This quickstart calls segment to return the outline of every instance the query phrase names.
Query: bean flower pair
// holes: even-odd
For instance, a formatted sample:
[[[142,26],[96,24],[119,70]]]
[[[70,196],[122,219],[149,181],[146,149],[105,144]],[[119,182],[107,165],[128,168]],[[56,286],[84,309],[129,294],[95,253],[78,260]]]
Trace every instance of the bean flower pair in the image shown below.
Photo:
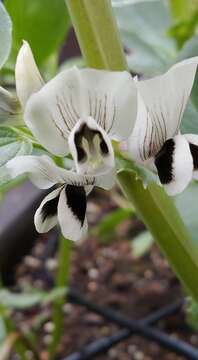
[[[198,61],[198,57],[191,58],[175,65],[165,74],[146,81],[138,81],[125,71],[107,71],[91,69],[79,69],[75,67],[63,71],[50,81],[45,84],[40,74],[28,43],[24,42],[18,54],[15,71],[17,95],[23,110],[24,121],[39,143],[51,154],[57,157],[65,157],[70,153],[74,164],[73,169],[69,170],[57,166],[49,155],[35,156],[18,156],[9,161],[6,166],[12,178],[25,173],[35,185],[42,189],[52,188],[51,192],[45,197],[35,214],[35,225],[38,232],[42,233],[48,231],[58,223],[64,236],[74,241],[83,237],[87,230],[86,208],[87,196],[95,185],[108,190],[113,186],[116,172],[114,154],[111,140],[120,141],[127,141],[129,155],[136,162],[147,167],[158,174],[160,180],[169,194],[174,195],[184,190],[193,177],[198,179],[198,136],[190,134],[180,135],[180,123],[194,82]],[[6,103],[5,96],[9,99],[11,95],[1,88],[0,93],[0,103]]]

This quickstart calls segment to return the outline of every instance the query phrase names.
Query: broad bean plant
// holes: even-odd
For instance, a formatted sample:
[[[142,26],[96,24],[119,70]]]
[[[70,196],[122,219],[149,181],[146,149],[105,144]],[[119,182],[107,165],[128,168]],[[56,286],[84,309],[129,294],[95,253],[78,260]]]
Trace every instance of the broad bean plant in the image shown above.
[[[192,1],[165,1],[83,0],[33,1],[5,0],[0,6],[0,64],[1,68],[0,107],[0,185],[2,192],[7,183],[13,186],[24,176],[40,189],[49,189],[35,213],[34,220],[36,230],[40,233],[46,233],[57,225],[60,229],[60,258],[57,287],[58,295],[54,297],[54,339],[49,351],[53,358],[60,338],[62,326],[61,315],[65,285],[69,272],[69,254],[71,250],[70,241],[77,242],[86,236],[88,229],[86,213],[88,195],[96,186],[109,191],[117,182],[126,197],[133,205],[141,218],[164,253],[188,294],[198,301],[198,208],[197,204],[198,188],[196,181],[198,177],[198,82],[196,75],[198,62],[198,41],[195,18],[198,10],[198,5]],[[83,60],[74,59],[59,66],[61,47],[71,25],[73,25],[81,49]],[[3,304],[2,317],[8,318]],[[10,294],[3,291],[4,299]]]

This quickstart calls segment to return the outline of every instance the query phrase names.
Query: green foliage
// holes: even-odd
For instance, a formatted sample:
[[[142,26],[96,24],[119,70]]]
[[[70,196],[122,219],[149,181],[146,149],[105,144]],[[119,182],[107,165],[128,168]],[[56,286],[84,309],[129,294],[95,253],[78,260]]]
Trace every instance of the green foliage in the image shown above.
[[[129,53],[127,57],[129,67],[133,72],[141,74],[149,75],[149,76],[158,74],[166,70],[174,60],[176,55],[176,47],[174,41],[167,37],[167,31],[171,25],[171,19],[166,1],[144,1],[146,2],[134,3],[130,3],[119,7],[115,7],[114,10],[117,20],[123,43]]]
[[[18,155],[22,155],[29,154],[32,152],[32,145],[30,141],[24,136],[13,129],[11,128],[2,126],[1,128],[0,126],[0,166],[3,166],[9,160]]]
[[[189,325],[196,331],[198,331],[198,303],[196,302],[191,298],[189,298],[187,306],[186,318]]]
[[[7,162],[9,160],[15,157],[15,156],[22,155],[31,154],[32,150],[32,144],[30,140],[21,131],[21,133],[13,128],[10,127],[0,126],[0,185],[1,185],[7,182],[10,178],[4,166]]]
[[[137,259],[147,254],[149,251],[154,242],[154,240],[150,232],[148,231],[144,231],[136,236],[132,241],[131,246],[133,257],[133,258]]]
[[[193,181],[184,192],[180,194],[175,197],[175,203],[177,207],[180,212],[184,222],[188,228],[194,241],[195,241],[198,247],[198,203],[196,199],[198,198],[198,181]]]
[[[6,336],[6,328],[4,320],[2,315],[1,314],[0,312],[0,344],[2,343]]]
[[[182,119],[181,126],[181,132],[185,134],[186,133],[191,133],[198,134],[198,120],[197,122],[198,116],[198,111],[195,106],[193,100],[192,102],[193,95],[191,95],[191,99],[190,99],[188,104],[186,108]]]
[[[0,69],[7,59],[10,51],[11,45],[11,38],[12,26],[10,18],[7,12],[4,7],[4,5],[0,2],[0,47]]]
[[[40,305],[40,306],[48,304],[57,300],[58,299],[63,298],[66,294],[66,288],[64,287],[55,287],[55,288],[48,292],[32,290],[33,291],[22,293],[15,293],[10,291],[6,289],[1,289],[0,292],[0,301],[1,305],[5,306],[6,308],[19,310],[32,308],[34,306]]]
[[[177,41],[179,48],[183,46],[185,42],[189,39],[196,33],[196,29],[198,24],[198,1],[196,0],[170,0],[170,6],[175,23],[174,24],[171,28],[169,32],[170,35],[174,37]]]
[[[170,0],[170,6],[172,13],[172,14],[175,19],[188,19],[196,10],[198,5],[198,1],[196,0]]]
[[[167,0],[160,1],[152,0],[151,1],[135,2],[123,2],[123,6],[115,7],[114,11],[116,16],[124,45],[129,52],[127,57],[130,70],[134,72],[148,77],[162,73],[168,69],[173,63],[198,55],[198,36],[196,35],[189,39],[180,50],[177,49],[175,39],[171,38],[168,34],[172,21]],[[182,133],[198,133],[198,81],[195,80],[190,102],[184,114],[181,127]],[[184,9],[183,4],[185,1],[185,6],[190,8],[189,12],[186,10],[189,15],[195,12],[197,1],[192,1],[191,7],[189,2],[185,0],[173,1],[174,9],[174,13],[179,12]],[[141,172],[146,185],[151,179],[150,174],[140,167],[137,167],[137,174],[141,176]],[[186,26],[189,30],[189,25]],[[182,13],[179,18],[183,16]],[[198,74],[196,78],[198,80]]]
[[[47,58],[60,48],[69,27],[69,16],[68,16],[64,0],[58,0],[54,1],[48,0],[5,0],[5,5],[9,14],[10,14],[13,24],[13,54],[15,57],[21,45],[23,39],[28,41],[30,44],[38,64],[42,64]]]
[[[132,218],[134,214],[134,210],[130,208],[126,209],[122,208],[124,209],[117,209],[106,215],[104,217],[97,226],[96,225],[95,231],[99,238],[102,242],[108,242],[113,239],[114,235],[115,235],[116,227],[125,220]]]

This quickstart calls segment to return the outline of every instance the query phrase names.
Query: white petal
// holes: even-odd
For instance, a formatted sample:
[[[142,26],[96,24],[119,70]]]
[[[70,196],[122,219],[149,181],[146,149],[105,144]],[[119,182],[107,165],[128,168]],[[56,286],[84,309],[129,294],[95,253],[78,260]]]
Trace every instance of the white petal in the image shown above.
[[[20,105],[16,97],[12,94],[6,90],[4,88],[0,87],[0,122],[5,121],[7,121],[17,116],[21,113],[20,109]]]
[[[86,235],[88,224],[87,226],[86,211],[86,194],[83,187],[66,186],[61,192],[58,207],[58,219],[61,229],[62,233],[65,238],[75,241],[79,240]]]
[[[168,71],[164,74],[148,80],[136,82],[137,87],[140,92],[148,114],[149,114],[151,120],[149,125],[156,130],[149,129],[150,136],[148,138],[153,141],[159,150],[159,146],[167,139],[175,136],[179,132],[180,122],[192,89],[198,62],[198,57],[195,57],[181,62],[175,65]],[[139,128],[141,125],[139,121]]]
[[[42,189],[50,188],[57,183],[61,181],[61,176],[59,173],[58,168],[49,157],[45,156],[19,156],[7,162],[6,167],[7,167],[12,178],[16,177],[23,174],[28,174],[32,182],[38,187]]]
[[[57,224],[57,220],[58,202],[61,189],[62,188],[57,188],[59,189],[56,189],[46,196],[37,210],[34,217],[34,221],[36,229],[39,233],[43,233],[47,232],[51,229]]]
[[[96,180],[95,176],[85,175],[78,174],[74,172],[56,166],[52,159],[47,156],[19,156],[7,162],[6,166],[12,178],[16,177],[23,174],[28,174],[32,182],[38,187],[44,189],[49,188],[58,183],[61,184],[82,185],[95,185]],[[97,180],[99,184],[102,180]]]
[[[138,108],[137,117],[134,129],[127,142],[128,151],[131,158],[137,162],[146,166],[148,158],[150,160],[159,150],[163,146],[163,141],[160,141],[157,136],[158,132],[157,133],[157,128],[152,125],[152,121],[150,116],[147,110],[141,95],[138,91]]]
[[[193,158],[193,165],[194,169],[193,176],[194,179],[198,180],[198,135],[192,134],[187,134],[185,135],[184,135],[187,140],[189,144],[191,153]]]
[[[99,175],[96,175],[95,177],[95,181],[94,186],[97,186],[106,190],[109,190],[114,186],[116,177],[116,169],[115,167]]]
[[[94,119],[90,117],[86,117],[78,121],[72,130],[68,140],[71,153],[74,159],[76,168],[78,173],[85,174],[93,174],[95,175],[103,173],[114,167],[114,154],[111,142],[106,132],[98,125]]]
[[[187,186],[192,179],[193,173],[193,160],[188,142],[183,135],[178,135],[173,138],[166,141],[159,153],[157,155],[155,160],[155,164],[157,168],[161,183],[163,184],[165,189],[169,195],[175,195],[183,191]]]
[[[75,67],[74,68],[63,71],[45,85],[40,91],[30,98],[25,113],[25,122],[42,145],[56,155],[63,155],[67,154],[67,139],[70,132],[80,118],[91,116],[102,127],[108,132],[113,139],[120,140],[129,136],[135,121],[137,107],[136,102],[136,88],[133,80],[130,74],[126,72],[112,72],[100,70],[88,69],[84,69],[80,70]]]
[[[67,139],[70,131],[80,117],[81,108],[80,83],[79,71],[76,67],[62,72],[49,82],[37,93],[32,96],[28,102],[25,111],[24,118],[27,125],[41,144],[49,151],[56,155],[65,156],[68,152]]]
[[[50,97],[48,103],[43,104],[43,92],[39,92],[32,95],[30,99],[27,103],[24,114],[24,119],[26,124],[32,132],[41,145],[45,147],[49,152],[58,156],[63,156],[67,155],[68,151],[67,134],[67,129],[64,125],[60,125],[58,122],[61,115],[56,113],[54,115],[54,109],[50,109]]]
[[[137,111],[137,92],[134,80],[128,71],[106,71],[91,69],[81,69],[82,85],[82,94],[84,97],[84,102],[86,105],[87,114],[94,118],[99,124],[109,135],[112,139],[120,141],[129,137],[130,133],[131,133],[135,122]]]
[[[34,93],[41,89],[44,84],[44,82],[37,67],[30,47],[28,43],[25,40],[18,54],[16,62],[15,73],[16,85],[17,95],[23,107],[24,107],[29,97]]]

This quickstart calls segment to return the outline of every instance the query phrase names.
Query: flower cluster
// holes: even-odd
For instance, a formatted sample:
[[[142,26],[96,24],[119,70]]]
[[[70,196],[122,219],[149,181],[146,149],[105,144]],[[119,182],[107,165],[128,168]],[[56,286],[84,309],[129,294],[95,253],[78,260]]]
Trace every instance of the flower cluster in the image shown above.
[[[24,121],[39,143],[53,156],[64,157],[71,153],[74,165],[73,169],[67,170],[57,166],[49,156],[19,156],[9,161],[6,166],[12,178],[24,173],[28,174],[32,182],[41,189],[53,188],[51,192],[45,197],[35,215],[35,225],[38,232],[46,232],[58,223],[64,236],[73,240],[77,240],[83,237],[87,230],[86,207],[88,193],[96,186],[109,190],[113,185],[115,180],[115,164],[113,147],[111,140],[122,141],[127,139],[129,153],[132,159],[157,173],[161,182],[168,193],[173,195],[183,190],[193,178],[198,178],[198,136],[190,134],[186,135],[181,135],[179,130],[182,117],[194,82],[198,61],[198,57],[189,59],[175,65],[165,74],[146,81],[137,81],[126,71],[107,71],[91,69],[79,69],[75,67],[63,71],[46,84],[40,74],[28,43],[25,41],[18,54],[15,71],[17,95],[23,109]],[[4,94],[3,89],[0,93]]]

